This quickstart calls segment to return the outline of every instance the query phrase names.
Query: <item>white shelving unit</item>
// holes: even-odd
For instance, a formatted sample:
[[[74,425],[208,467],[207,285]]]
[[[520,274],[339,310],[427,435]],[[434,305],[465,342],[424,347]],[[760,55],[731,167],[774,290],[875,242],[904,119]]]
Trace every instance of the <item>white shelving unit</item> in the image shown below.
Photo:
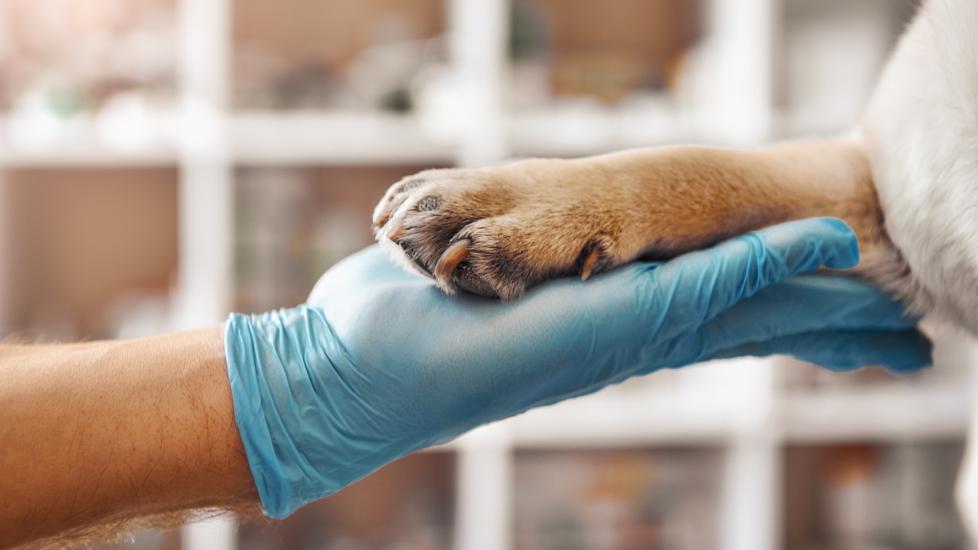
[[[18,121],[0,120],[0,166],[131,166],[173,164],[180,166],[180,262],[175,325],[184,328],[221,322],[231,307],[234,165],[425,164],[484,165],[527,153],[564,155],[659,143],[707,140],[716,143],[752,145],[772,138],[776,121],[772,92],[781,0],[713,0],[706,3],[706,38],[702,52],[708,78],[701,82],[703,103],[695,114],[642,124],[641,112],[597,110],[591,118],[569,120],[557,109],[510,115],[503,106],[509,0],[446,0],[450,53],[465,115],[464,130],[453,137],[432,133],[417,117],[359,112],[233,112],[229,103],[232,0],[179,0],[179,109],[153,120],[154,138],[134,149],[107,143],[96,121],[85,119],[63,131],[63,138],[41,147],[20,146],[9,138]],[[772,361],[740,360],[655,375],[670,382],[646,386],[628,385],[536,411],[474,431],[448,446],[458,455],[455,546],[461,550],[502,550],[510,547],[512,514],[511,476],[516,448],[650,447],[660,445],[706,445],[726,449],[719,534],[726,550],[760,550],[780,548],[780,452],[785,443],[860,440],[899,442],[942,437],[964,437],[970,412],[970,392],[960,386],[929,389],[902,388],[825,394],[781,391]],[[235,521],[223,517],[186,527],[184,543],[189,550],[235,549]],[[971,360],[966,352],[953,361]]]

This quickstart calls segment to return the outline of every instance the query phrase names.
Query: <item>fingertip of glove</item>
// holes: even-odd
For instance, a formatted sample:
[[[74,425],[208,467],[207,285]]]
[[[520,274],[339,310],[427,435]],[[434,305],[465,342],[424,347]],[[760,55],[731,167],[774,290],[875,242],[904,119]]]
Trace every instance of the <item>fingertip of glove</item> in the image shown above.
[[[860,263],[860,251],[857,236],[851,227],[842,220],[837,218],[826,217],[817,219],[828,231],[832,239],[828,242],[833,246],[834,254],[829,254],[825,259],[824,266],[835,269],[842,269],[854,267]]]
[[[907,375],[917,373],[932,368],[933,366],[931,361],[920,361],[916,362],[904,362],[893,364],[886,364],[882,366],[891,374],[900,375]]]
[[[858,241],[852,229],[840,219],[828,217],[818,217],[791,221],[755,232],[765,247],[785,253],[792,271],[803,272],[817,270],[820,266],[835,269],[851,268],[859,264],[860,258]]]
[[[886,365],[887,370],[895,374],[909,374],[932,368],[934,364],[933,355],[933,344],[929,338],[919,332],[915,332],[913,336],[915,341],[908,345],[908,349],[897,358],[890,364]]]

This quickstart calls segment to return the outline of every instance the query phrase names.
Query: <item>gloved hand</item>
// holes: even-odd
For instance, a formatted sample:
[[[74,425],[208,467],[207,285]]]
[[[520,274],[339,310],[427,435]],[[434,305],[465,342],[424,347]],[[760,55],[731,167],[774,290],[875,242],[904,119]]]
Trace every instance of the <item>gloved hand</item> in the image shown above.
[[[583,282],[568,278],[532,288],[521,300],[508,304],[471,296],[445,296],[426,278],[403,271],[375,246],[351,257],[323,275],[305,306],[254,316],[231,315],[226,328],[226,352],[236,420],[266,515],[282,519],[302,505],[336,491],[393,460],[424,447],[453,438],[481,424],[515,415],[531,408],[591,392],[634,376],[720,357],[786,353],[842,370],[879,363],[896,372],[912,371],[930,363],[930,344],[914,330],[915,320],[903,316],[901,306],[871,287],[843,278],[826,276],[790,277],[824,267],[845,268],[858,263],[858,251],[853,232],[839,220],[819,219],[789,223],[752,233],[665,263],[636,263]]]

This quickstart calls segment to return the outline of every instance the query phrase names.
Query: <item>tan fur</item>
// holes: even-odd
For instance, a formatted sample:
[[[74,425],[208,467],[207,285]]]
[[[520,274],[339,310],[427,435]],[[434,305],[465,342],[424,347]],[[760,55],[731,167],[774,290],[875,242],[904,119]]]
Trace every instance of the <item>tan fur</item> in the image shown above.
[[[885,233],[867,156],[858,138],[791,142],[759,149],[743,150],[700,147],[672,147],[637,150],[574,160],[534,159],[491,168],[426,171],[393,186],[375,212],[375,227],[380,241],[393,240],[419,270],[429,275],[438,269],[438,285],[452,293],[457,286],[479,294],[511,299],[542,280],[572,274],[589,275],[641,257],[668,258],[755,229],[790,220],[816,216],[834,216],[844,219],[857,233],[863,258],[858,270],[876,279],[901,270],[901,261]],[[451,246],[461,240],[468,241],[468,247]],[[450,246],[451,257],[443,259]]]

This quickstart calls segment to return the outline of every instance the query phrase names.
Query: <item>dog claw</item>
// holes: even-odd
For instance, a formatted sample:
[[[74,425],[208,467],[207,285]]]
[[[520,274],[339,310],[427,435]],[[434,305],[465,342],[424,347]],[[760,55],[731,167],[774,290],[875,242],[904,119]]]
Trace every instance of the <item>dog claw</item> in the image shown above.
[[[398,243],[404,233],[405,227],[403,223],[389,231],[387,238],[394,242]]]
[[[454,292],[455,288],[452,279],[453,274],[457,266],[467,258],[471,244],[471,240],[465,239],[457,242],[448,247],[442,255],[437,264],[434,270],[434,275],[440,286],[447,292]]]
[[[381,228],[390,220],[392,212],[388,211],[385,211],[378,216],[374,221],[374,226],[377,228]]]
[[[587,281],[591,275],[600,258],[600,250],[596,247],[591,249],[587,256],[583,262],[580,274],[581,281]]]

